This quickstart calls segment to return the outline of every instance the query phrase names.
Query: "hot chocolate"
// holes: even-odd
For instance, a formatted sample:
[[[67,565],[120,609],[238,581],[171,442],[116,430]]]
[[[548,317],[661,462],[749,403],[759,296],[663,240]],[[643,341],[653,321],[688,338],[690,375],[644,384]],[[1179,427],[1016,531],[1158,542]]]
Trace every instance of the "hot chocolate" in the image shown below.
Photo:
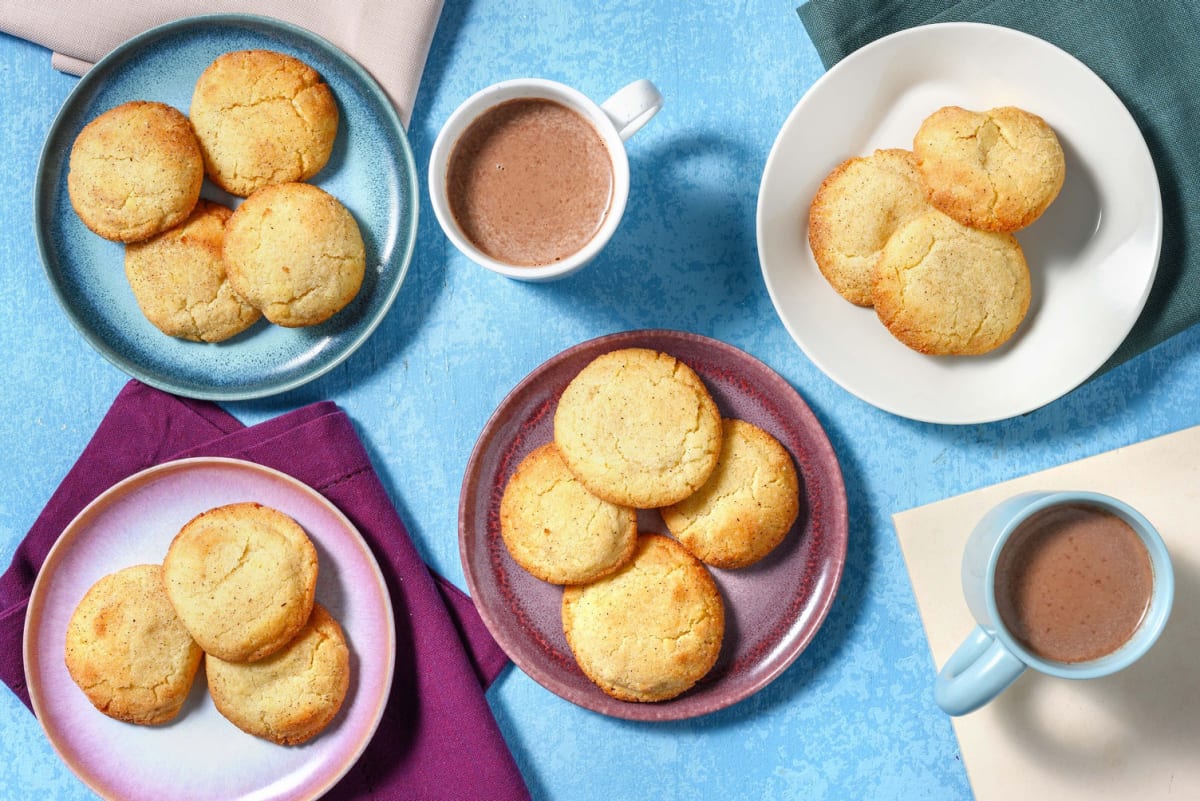
[[[493,259],[516,266],[541,266],[567,258],[585,246],[600,230],[612,201],[614,174],[611,159],[599,132],[580,114],[553,100],[528,98],[506,101],[485,112],[466,129],[452,149],[447,172],[446,190],[454,219],[467,239]]]
[[[995,570],[995,597],[1001,618],[1012,635],[1028,650],[1043,659],[1071,663],[1093,660],[1115,651],[1131,638],[1141,622],[1152,596],[1154,577],[1148,551],[1136,532],[1121,518],[1109,512],[1084,505],[1062,505],[1038,512],[1022,523],[1005,544]]]

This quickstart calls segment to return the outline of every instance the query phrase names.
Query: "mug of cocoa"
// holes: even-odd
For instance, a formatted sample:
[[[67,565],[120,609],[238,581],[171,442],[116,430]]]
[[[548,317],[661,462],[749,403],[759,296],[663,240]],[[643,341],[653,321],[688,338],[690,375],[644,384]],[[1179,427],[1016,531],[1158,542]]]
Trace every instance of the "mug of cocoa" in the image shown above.
[[[1106,676],[1132,664],[1154,644],[1166,623],[1174,597],[1174,578],[1168,551],[1153,524],[1126,503],[1101,493],[1078,491],[1030,492],[1001,502],[981,519],[967,541],[962,564],[962,583],[967,604],[978,625],[944,665],[935,682],[935,701],[950,715],[968,714],[995,698],[1028,667],[1061,678],[1084,679]]]
[[[633,81],[600,104],[564,84],[542,79],[515,79],[492,85],[471,96],[451,114],[434,143],[429,166],[429,190],[434,213],[448,239],[468,258],[495,272],[518,280],[545,281],[571,274],[592,260],[611,238],[624,212],[631,180],[624,142],[662,108],[662,96],[649,80]]]

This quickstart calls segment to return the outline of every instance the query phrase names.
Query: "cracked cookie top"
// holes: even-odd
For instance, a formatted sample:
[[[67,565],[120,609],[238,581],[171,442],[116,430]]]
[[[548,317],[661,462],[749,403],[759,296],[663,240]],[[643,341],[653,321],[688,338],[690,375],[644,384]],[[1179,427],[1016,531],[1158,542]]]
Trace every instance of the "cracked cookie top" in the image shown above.
[[[306,623],[313,608],[318,568],[316,550],[301,525],[280,511],[252,502],[229,504],[206,511],[189,521],[172,541],[163,564],[163,577],[167,595],[179,618],[204,651],[226,661],[245,662],[259,660],[284,647]]]
[[[108,716],[126,722],[148,725],[162,724],[176,717],[189,693],[203,653],[176,614],[163,589],[160,565],[135,565],[102,577],[87,591],[71,616],[66,633],[65,660],[69,674],[95,707]]]
[[[700,488],[715,468],[721,444],[721,419],[716,405],[700,377],[686,364],[667,354],[640,348],[627,348],[600,355],[583,369],[562,392],[554,417],[554,440],[569,469],[589,491],[615,504],[645,509],[673,504]]]
[[[710,671],[719,654],[725,629],[724,605],[719,590],[705,566],[673,539],[659,534],[641,534],[632,560],[612,575],[585,585],[564,587],[562,602],[562,622],[567,642],[584,674],[607,694],[623,701],[649,702],[667,700],[685,692]]]
[[[989,232],[965,226],[933,209],[899,229],[886,244],[874,271],[874,307],[878,317],[894,336],[915,351],[938,355],[977,355],[996,349],[1013,335],[1026,315],[1032,294],[1029,270],[1019,243],[1011,234]]]
[[[194,88],[189,114],[203,153],[205,169],[213,182],[230,193],[245,197],[265,185],[305,180],[317,174],[330,159],[340,116],[332,93],[316,71],[295,57],[268,50],[250,50],[225,53],[214,60],[201,74]]]
[[[928,194],[930,204],[964,225],[991,231],[1012,232],[1028,226],[1042,214],[1059,193],[1065,178],[1065,153],[1052,129],[1040,116],[1016,107],[1002,107],[980,112],[947,105],[925,119],[914,138],[913,148]]]
[[[228,662],[209,654],[204,658],[209,692],[219,713],[243,731],[279,744],[294,745],[307,741],[322,731],[336,716],[346,697],[350,680],[349,650],[342,627],[320,604],[316,604],[307,623],[284,648],[261,660],[250,663]]]
[[[872,269],[886,241],[899,226],[930,208],[914,155],[905,149],[876,150],[871,156],[848,159],[837,167],[824,179],[810,206],[808,226],[810,246],[816,263],[826,279],[837,292],[852,303],[863,306],[872,306]]]
[[[320,324],[346,306],[357,295],[365,276],[365,247],[359,227],[348,210],[336,198],[310,183],[287,183],[261,188],[239,206],[226,225],[223,256],[228,278],[234,290],[272,322],[287,328]]]
[[[244,331],[261,318],[260,312],[240,297],[228,283],[222,254],[226,222],[232,213],[228,208],[202,199],[183,223],[144,242],[127,245],[125,252],[125,272],[135,298],[142,312],[152,324],[168,335],[193,341],[220,342]]]
[[[68,193],[75,212],[89,229],[107,240],[138,243],[172,227],[187,217],[197,203],[205,174],[199,145],[186,115],[174,108],[159,102],[131,101],[108,110],[87,124],[76,137],[69,156]]]
[[[558,584],[576,584],[590,581],[613,572],[632,556],[637,538],[637,515],[634,509],[605,501],[588,491],[569,471],[554,443],[547,443],[525,457],[507,483],[501,499],[499,518],[502,538],[512,558],[526,570],[543,581]]]
[[[663,519],[669,530],[689,551],[704,562],[719,568],[734,569],[748,566],[760,560],[780,544],[796,520],[799,512],[799,479],[793,460],[782,444],[769,433],[749,422],[737,419],[726,419],[722,421],[723,442],[717,466],[710,478],[698,491],[676,504],[661,510]]]

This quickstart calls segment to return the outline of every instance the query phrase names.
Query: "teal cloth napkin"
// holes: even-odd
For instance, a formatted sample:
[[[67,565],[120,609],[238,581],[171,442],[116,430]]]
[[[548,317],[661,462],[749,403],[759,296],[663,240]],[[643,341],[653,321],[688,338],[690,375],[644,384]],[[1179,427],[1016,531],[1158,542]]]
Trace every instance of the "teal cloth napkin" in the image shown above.
[[[1155,164],[1163,200],[1164,222],[1162,250],[1155,282],[1144,310],[1130,334],[1100,372],[1122,363],[1200,321],[1200,170],[1197,166],[1196,130],[1200,125],[1200,3],[1195,0],[810,0],[797,10],[825,67],[830,67],[861,46],[899,30],[934,22],[969,21],[997,24],[1032,34],[1069,52],[1096,72],[1124,102],[1142,131]]]

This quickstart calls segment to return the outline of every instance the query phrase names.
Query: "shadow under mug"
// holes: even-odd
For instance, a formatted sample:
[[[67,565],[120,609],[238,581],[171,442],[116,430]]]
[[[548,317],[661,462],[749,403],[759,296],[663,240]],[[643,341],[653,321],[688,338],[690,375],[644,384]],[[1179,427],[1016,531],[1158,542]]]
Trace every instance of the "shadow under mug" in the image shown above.
[[[551,80],[528,78],[504,81],[482,89],[462,103],[450,116],[438,134],[431,152],[428,182],[433,211],[446,236],[459,251],[476,263],[509,278],[526,281],[547,281],[563,277],[582,268],[602,250],[617,228],[623,215],[629,193],[630,173],[624,142],[646,124],[662,108],[663,98],[654,84],[644,79],[631,82],[599,105],[572,87]],[[454,217],[447,193],[447,173],[454,146],[466,129],[485,112],[504,102],[518,99],[540,99],[556,101],[579,114],[592,125],[602,140],[610,158],[613,174],[611,202],[599,230],[580,250],[554,263],[540,266],[518,266],[499,261],[480,250],[463,233]]]
[[[1029,492],[1005,500],[988,512],[975,527],[965,547],[962,565],[963,594],[978,625],[945,663],[934,684],[935,701],[947,714],[960,715],[972,712],[995,698],[1027,668],[1060,678],[1087,679],[1110,675],[1135,662],[1155,643],[1165,626],[1174,597],[1174,576],[1167,548],[1155,528],[1144,516],[1122,501],[1100,493],[1080,491]],[[1066,505],[1089,507],[1115,515],[1131,527],[1147,550],[1152,570],[1152,589],[1149,604],[1137,629],[1125,643],[1113,651],[1093,660],[1071,663],[1048,660],[1030,652],[1006,628],[1000,614],[995,594],[997,565],[1006,543],[1032,516],[1047,509]]]

